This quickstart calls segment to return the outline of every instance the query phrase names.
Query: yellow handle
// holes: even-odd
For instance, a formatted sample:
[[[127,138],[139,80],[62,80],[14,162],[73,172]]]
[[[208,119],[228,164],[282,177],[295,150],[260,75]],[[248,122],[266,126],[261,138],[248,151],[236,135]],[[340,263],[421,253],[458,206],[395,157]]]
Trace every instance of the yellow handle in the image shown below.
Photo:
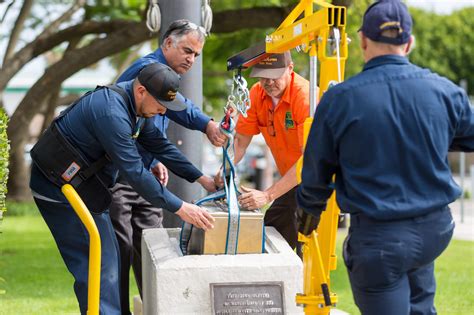
[[[101,259],[101,239],[96,225],[89,211],[84,203],[73,187],[69,184],[65,184],[61,190],[86,228],[89,234],[90,239],[89,258],[88,290],[88,308],[87,315],[99,315],[100,287]]]

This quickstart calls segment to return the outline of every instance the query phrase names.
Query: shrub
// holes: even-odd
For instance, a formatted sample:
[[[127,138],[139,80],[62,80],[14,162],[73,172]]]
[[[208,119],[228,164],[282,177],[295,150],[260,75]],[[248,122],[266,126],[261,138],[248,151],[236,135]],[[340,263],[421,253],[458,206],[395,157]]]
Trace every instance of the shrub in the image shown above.
[[[6,201],[7,185],[8,173],[9,151],[9,142],[7,136],[7,127],[8,117],[4,111],[0,108],[0,234],[1,232],[1,222],[3,217],[3,213],[6,209]],[[0,288],[0,295],[5,294],[5,290]],[[4,283],[4,279],[0,277],[0,283]]]
[[[0,111],[0,218],[2,217],[2,213],[6,210],[6,203],[7,185],[8,173],[9,151],[10,147],[9,142],[7,136],[7,127],[8,117],[2,108]]]

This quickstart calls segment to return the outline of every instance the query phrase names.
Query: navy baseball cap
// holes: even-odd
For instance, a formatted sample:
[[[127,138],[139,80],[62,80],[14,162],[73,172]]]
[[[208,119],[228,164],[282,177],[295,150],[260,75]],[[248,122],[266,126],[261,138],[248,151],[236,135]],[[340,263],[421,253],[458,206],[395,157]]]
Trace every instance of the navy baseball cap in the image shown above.
[[[399,0],[379,0],[368,7],[364,15],[362,27],[358,31],[362,31],[365,36],[376,42],[381,42],[396,45],[406,44],[410,39],[412,27],[412,19],[409,13],[406,5]],[[382,36],[382,32],[388,30],[398,30],[398,36],[393,38],[391,37]]]
[[[176,72],[166,65],[159,63],[153,63],[144,67],[140,72],[138,76],[138,80],[155,99],[166,108],[172,111],[180,111],[187,108],[186,104],[182,102],[182,98],[176,98],[179,86],[180,77]]]

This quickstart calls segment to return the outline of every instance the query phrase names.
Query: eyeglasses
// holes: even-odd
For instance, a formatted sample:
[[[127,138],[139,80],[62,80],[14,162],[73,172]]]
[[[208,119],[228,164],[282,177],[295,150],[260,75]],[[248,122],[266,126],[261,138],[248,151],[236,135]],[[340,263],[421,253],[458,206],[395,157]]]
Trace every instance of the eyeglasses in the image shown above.
[[[199,33],[205,37],[207,36],[207,33],[204,27],[196,25],[196,24],[187,20],[182,19],[182,20],[173,21],[166,32],[163,37],[163,40],[167,38],[171,35],[176,35],[178,36],[183,35],[187,33],[192,30],[198,31]]]
[[[273,137],[277,134],[275,133],[274,120],[274,111],[270,109],[269,108],[268,117],[268,122],[267,131],[269,135]]]

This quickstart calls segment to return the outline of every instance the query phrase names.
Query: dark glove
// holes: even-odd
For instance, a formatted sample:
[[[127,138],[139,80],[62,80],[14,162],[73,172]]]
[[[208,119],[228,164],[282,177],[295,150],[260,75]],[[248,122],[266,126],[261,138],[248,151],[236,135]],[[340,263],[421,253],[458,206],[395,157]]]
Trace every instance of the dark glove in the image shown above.
[[[320,215],[315,216],[307,213],[302,209],[298,207],[297,212],[298,232],[304,234],[302,235],[308,236],[315,230],[316,230],[320,221]]]

